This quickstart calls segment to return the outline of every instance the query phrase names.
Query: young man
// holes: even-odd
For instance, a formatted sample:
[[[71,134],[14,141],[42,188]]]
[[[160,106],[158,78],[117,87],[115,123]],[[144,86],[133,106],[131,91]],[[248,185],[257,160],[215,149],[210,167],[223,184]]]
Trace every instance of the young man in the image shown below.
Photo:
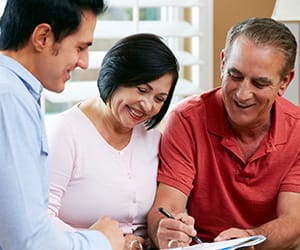
[[[149,233],[156,245],[162,248],[167,247],[169,240],[174,239],[184,246],[191,242],[191,236],[197,234],[204,241],[218,241],[263,233],[267,238],[266,242],[260,245],[255,249],[296,249],[299,243],[300,227],[300,109],[282,96],[294,76],[294,67],[297,45],[294,37],[287,27],[269,18],[253,18],[239,23],[230,29],[224,50],[221,54],[222,86],[202,95],[188,99],[177,106],[171,113],[162,137],[160,151],[161,163],[158,176],[159,186],[156,199],[148,217]],[[178,220],[166,219],[157,211],[160,206],[170,211]]]
[[[105,217],[96,222],[89,230],[74,232],[64,232],[55,228],[48,215],[48,173],[47,160],[48,150],[43,116],[39,102],[43,87],[53,91],[60,92],[64,89],[65,83],[70,77],[70,73],[77,67],[84,69],[88,67],[88,48],[92,43],[94,30],[96,23],[96,17],[104,8],[102,0],[8,0],[0,24],[1,29],[0,42],[0,145],[0,216],[1,220],[0,235],[0,249],[44,250],[91,249],[101,249],[114,250],[123,249],[124,238],[117,222]]]

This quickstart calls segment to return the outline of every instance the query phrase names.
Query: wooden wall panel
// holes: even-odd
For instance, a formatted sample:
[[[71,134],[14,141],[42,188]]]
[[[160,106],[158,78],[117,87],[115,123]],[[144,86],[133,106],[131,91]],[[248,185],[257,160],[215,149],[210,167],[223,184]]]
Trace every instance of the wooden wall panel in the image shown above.
[[[220,53],[223,48],[227,31],[232,25],[244,19],[252,17],[271,17],[275,2],[275,0],[214,0],[214,61],[214,86],[219,86],[221,82],[220,79]]]

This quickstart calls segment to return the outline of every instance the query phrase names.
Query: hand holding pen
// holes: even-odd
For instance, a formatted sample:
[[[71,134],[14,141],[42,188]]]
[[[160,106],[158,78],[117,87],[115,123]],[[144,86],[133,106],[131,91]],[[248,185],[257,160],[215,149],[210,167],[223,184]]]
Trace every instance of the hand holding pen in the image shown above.
[[[171,215],[168,211],[163,208],[158,208],[159,212],[160,212],[168,218],[175,219],[175,217]],[[196,243],[199,244],[203,243],[198,236],[191,236],[192,240]]]

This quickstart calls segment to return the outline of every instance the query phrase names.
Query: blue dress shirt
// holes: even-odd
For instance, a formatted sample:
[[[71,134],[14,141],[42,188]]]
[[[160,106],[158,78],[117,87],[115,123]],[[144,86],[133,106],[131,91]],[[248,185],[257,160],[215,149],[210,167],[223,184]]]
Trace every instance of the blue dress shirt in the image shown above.
[[[63,232],[56,228],[52,223],[48,215],[48,172],[47,159],[48,151],[43,114],[40,107],[39,102],[42,90],[42,85],[32,74],[16,61],[4,55],[0,55],[0,250],[10,249],[17,250],[82,250],[96,249],[111,250],[111,246],[107,238],[101,233],[89,230],[74,232]]]

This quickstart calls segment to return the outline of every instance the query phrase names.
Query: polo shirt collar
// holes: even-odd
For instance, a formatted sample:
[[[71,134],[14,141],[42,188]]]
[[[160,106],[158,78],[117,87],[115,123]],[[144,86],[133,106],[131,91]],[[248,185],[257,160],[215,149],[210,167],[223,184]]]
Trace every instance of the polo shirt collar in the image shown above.
[[[208,116],[207,123],[208,131],[214,134],[223,138],[224,139],[230,137],[235,137],[232,130],[225,115],[225,108],[221,88],[219,88],[214,95],[210,95],[205,102],[206,102],[207,118]],[[273,112],[272,123],[271,131],[269,132],[268,147],[273,149],[274,145],[287,143],[287,133],[286,116],[284,108],[278,100],[283,98],[278,96],[275,101],[272,111]],[[206,99],[205,95],[203,99]]]

